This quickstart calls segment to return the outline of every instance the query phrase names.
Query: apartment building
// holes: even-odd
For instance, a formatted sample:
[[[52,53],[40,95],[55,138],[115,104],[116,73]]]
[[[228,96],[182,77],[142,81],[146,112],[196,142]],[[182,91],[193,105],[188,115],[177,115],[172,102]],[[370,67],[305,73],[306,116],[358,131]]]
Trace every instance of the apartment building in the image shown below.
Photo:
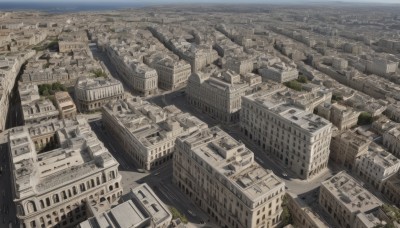
[[[220,227],[241,228],[266,227],[279,227],[281,221],[282,203],[285,192],[285,184],[270,170],[266,170],[254,161],[254,154],[242,144],[217,127],[213,127],[177,137],[173,163],[173,182],[195,203],[211,216]]]
[[[56,92],[54,95],[55,103],[58,110],[60,114],[60,119],[62,119],[71,118],[71,119],[76,117],[77,110],[75,104],[70,96],[68,92]]]
[[[125,152],[135,160],[139,166],[147,170],[152,169],[171,159],[173,154],[176,137],[193,132],[199,129],[206,128],[206,124],[188,113],[184,113],[174,106],[167,106],[162,108],[145,101],[138,97],[129,97],[124,100],[115,101],[107,104],[103,107],[103,123],[111,134],[117,137]]]
[[[355,167],[354,172],[359,176],[367,183],[371,185],[379,191],[382,189],[382,184],[386,179],[395,174],[399,171],[400,167],[400,160],[388,152],[383,148],[375,144],[370,144],[367,152],[356,159]]]
[[[117,80],[113,79],[97,78],[79,78],[75,85],[75,95],[77,103],[78,108],[80,112],[88,112],[93,111],[100,110],[103,105],[110,101],[114,100],[123,99],[124,95],[124,89],[122,83]]]
[[[240,121],[241,131],[244,135],[267,153],[272,155],[289,169],[302,179],[310,179],[326,171],[330,152],[329,147],[331,139],[332,129],[332,124],[328,121],[310,112],[297,108],[276,94],[272,95],[263,93],[256,93],[242,98],[242,107],[240,117]]]
[[[383,203],[371,193],[360,185],[356,180],[344,171],[342,171],[329,179],[321,183],[319,198],[319,203],[325,212],[329,214],[339,227],[346,228],[355,227],[356,221],[358,216],[369,212],[380,207]]]
[[[371,142],[368,138],[362,135],[358,135],[357,133],[347,130],[333,137],[332,138],[330,146],[330,159],[337,164],[345,167],[350,170],[353,170],[355,167],[357,157],[358,158],[362,155],[366,153]]]
[[[13,128],[9,133],[9,143],[12,189],[12,193],[16,207],[17,217],[21,225],[26,228],[43,227],[71,227],[86,219],[86,199],[101,201],[107,200],[111,203],[116,202],[122,194],[121,177],[118,171],[118,163],[98,139],[85,120],[80,119],[76,121],[69,120],[56,130],[42,131],[42,126],[34,126],[29,129],[25,126]],[[40,138],[40,135],[53,132],[58,148],[40,153],[35,149],[33,138]]]
[[[199,72],[198,73],[194,73],[189,77],[188,84],[186,88],[187,102],[191,105],[203,111],[213,117],[224,122],[237,122],[239,119],[239,111],[241,107],[241,100],[243,95],[250,94],[263,88],[261,77],[253,74],[247,74],[246,78],[232,71],[228,70],[224,72],[215,74]]]
[[[78,228],[107,228],[114,227],[157,228],[167,228],[171,224],[172,216],[167,206],[162,202],[148,185],[145,183],[134,188],[127,194],[121,197],[121,203],[112,208],[108,202],[109,201],[99,202],[90,202],[88,206],[88,213],[89,219],[79,224]]]

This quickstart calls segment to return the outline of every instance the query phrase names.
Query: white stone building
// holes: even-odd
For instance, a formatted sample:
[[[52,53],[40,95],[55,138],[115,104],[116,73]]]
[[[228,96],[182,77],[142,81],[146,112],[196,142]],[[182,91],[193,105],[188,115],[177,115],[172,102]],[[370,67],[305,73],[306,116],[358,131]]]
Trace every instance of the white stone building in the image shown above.
[[[330,152],[329,147],[331,139],[332,124],[328,121],[310,112],[299,109],[277,96],[263,93],[257,93],[242,98],[242,107],[240,117],[240,124],[242,133],[267,153],[272,155],[289,169],[302,179],[310,179],[323,173],[327,170],[327,166]]]
[[[239,111],[241,107],[241,100],[243,95],[250,94],[263,88],[261,77],[253,74],[247,74],[249,77],[244,77],[232,71],[229,70],[216,75],[212,75],[209,73],[201,73],[203,72],[194,73],[189,77],[188,84],[186,88],[187,102],[191,105],[201,110],[219,120],[225,122],[237,122],[239,119]]]
[[[124,95],[124,89],[122,83],[117,80],[113,79],[97,78],[79,78],[75,85],[75,96],[79,112],[86,112],[100,110],[103,105],[110,101],[121,99],[123,99]]]
[[[183,134],[188,134],[199,129],[206,128],[207,124],[204,123],[197,118],[188,113],[184,113],[174,106],[169,106],[162,108],[152,104],[137,97],[129,97],[127,99],[109,103],[103,107],[103,122],[109,131],[118,138],[121,145],[125,152],[136,161],[139,166],[147,170],[152,169],[171,159],[174,151],[175,138]]]
[[[348,228],[355,227],[356,219],[358,215],[367,213],[372,210],[376,209],[382,205],[383,203],[371,193],[360,185],[355,179],[345,172],[342,171],[331,178],[321,183],[319,198],[319,203],[325,212],[329,214],[336,223],[338,227]]]
[[[185,61],[170,57],[169,55],[160,54],[153,57],[149,60],[149,66],[153,68],[157,71],[158,79],[158,87],[167,90],[171,90],[185,86],[189,77],[191,73],[191,65]]]
[[[356,159],[354,173],[359,176],[367,183],[371,185],[379,191],[381,191],[383,182],[392,175],[396,174],[400,168],[400,160],[385,150],[381,147],[375,144],[371,144],[367,152]]]
[[[251,228],[256,227],[279,227],[281,222],[282,202],[285,192],[285,185],[271,170],[266,170],[254,161],[254,154],[242,144],[217,127],[213,127],[182,136],[177,138],[173,164],[173,182],[195,203],[211,216],[219,227]]]
[[[142,184],[137,187],[133,188],[129,193],[121,197],[122,202],[116,206],[112,208],[107,203],[89,202],[95,205],[88,205],[88,213],[89,219],[79,224],[78,228],[100,228],[123,227],[133,227],[166,228],[170,227],[172,216],[167,207],[157,196],[147,184]]]
[[[259,74],[262,76],[263,80],[270,80],[282,83],[294,80],[298,78],[299,74],[297,70],[295,65],[290,65],[284,63],[284,62],[280,62],[266,67],[262,67],[258,69]]]
[[[43,227],[71,227],[86,219],[86,213],[85,206],[87,198],[97,201],[107,200],[111,203],[116,202],[122,194],[121,177],[118,171],[118,163],[93,133],[85,120],[65,122],[64,126],[54,132],[58,148],[50,151],[38,153],[31,137],[42,134],[40,129],[29,129],[25,126],[11,129],[9,133],[9,141],[10,161],[13,199],[16,205],[17,217],[21,225],[26,228]]]

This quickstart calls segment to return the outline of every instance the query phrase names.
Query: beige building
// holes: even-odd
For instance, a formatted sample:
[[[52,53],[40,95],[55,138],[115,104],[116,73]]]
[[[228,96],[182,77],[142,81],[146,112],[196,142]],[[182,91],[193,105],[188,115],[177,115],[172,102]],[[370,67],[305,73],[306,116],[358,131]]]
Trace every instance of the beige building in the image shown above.
[[[397,157],[400,157],[400,125],[397,125],[384,132],[382,136],[383,136],[383,144],[387,149],[390,152]]]
[[[69,32],[65,32],[59,35],[58,39],[59,39],[58,43],[59,47],[59,52],[64,53],[66,52],[77,51],[84,49],[88,49],[88,39],[86,31],[81,30],[83,31]]]
[[[397,172],[397,173],[391,176],[383,182],[381,191],[385,196],[387,198],[394,204],[398,207],[400,207],[400,172]]]
[[[333,137],[332,138],[330,146],[330,159],[336,163],[347,168],[347,169],[351,170],[355,169],[356,159],[362,155],[367,153],[369,146],[371,142],[368,138],[362,135],[359,135],[351,131],[347,130]]]
[[[41,227],[72,227],[86,219],[86,211],[85,207],[87,198],[97,201],[107,200],[111,203],[116,202],[122,194],[121,177],[118,171],[118,163],[93,133],[85,120],[81,119],[77,121],[66,120],[65,125],[54,132],[54,137],[57,141],[58,148],[40,153],[36,151],[32,138],[42,134],[40,126],[29,129],[25,126],[11,129],[9,133],[9,143],[12,192],[17,211],[16,215],[21,225],[26,228]]]
[[[332,124],[328,121],[310,112],[299,109],[282,99],[276,94],[272,95],[263,93],[257,93],[242,98],[242,107],[240,117],[240,124],[242,133],[267,153],[272,155],[286,166],[302,179],[309,179],[319,175],[327,170],[327,166],[330,152],[329,147],[331,139],[332,129]]]
[[[121,197],[122,202],[113,208],[112,209],[106,200],[105,203],[100,202],[89,202],[88,209],[88,213],[89,219],[79,224],[78,228],[115,228],[119,227],[152,228],[166,228],[170,227],[172,216],[167,207],[157,196],[147,184],[142,184],[137,187],[133,188],[129,193]]]
[[[157,71],[158,77],[158,87],[167,90],[171,90],[185,86],[189,77],[191,73],[191,65],[183,60],[175,59],[169,56],[170,55],[159,54],[150,59],[149,66],[153,68]]]
[[[335,103],[331,105],[330,116],[329,120],[333,123],[331,124],[335,125],[340,130],[350,129],[352,127],[357,125],[358,119],[360,112],[348,107]]]
[[[79,78],[75,85],[75,97],[77,102],[78,108],[80,112],[87,112],[99,110],[101,109],[103,105],[110,101],[121,99],[123,99],[124,95],[124,91],[122,83],[117,80],[113,79],[97,78]]]
[[[237,122],[239,119],[239,111],[241,107],[241,100],[243,95],[250,94],[261,89],[263,85],[261,77],[253,74],[247,74],[247,76],[242,76],[232,71],[228,70],[219,74],[201,73],[203,72],[194,73],[189,77],[188,84],[186,88],[187,102],[191,105],[201,110],[215,118],[223,122]]]
[[[21,67],[23,63],[33,56],[37,53],[33,50],[29,51],[20,52],[14,53],[7,53],[0,56],[0,108],[0,125],[0,133],[6,129],[6,125],[9,108],[10,96],[18,75]]]
[[[330,226],[314,209],[309,207],[304,201],[300,199],[297,195],[289,193],[286,193],[287,206],[291,214],[292,218],[292,223],[294,227],[305,228],[329,228]]]
[[[202,129],[207,127],[207,125],[195,117],[178,109],[174,106],[167,106],[162,108],[145,101],[138,97],[128,97],[127,99],[109,103],[103,107],[103,123],[111,134],[118,138],[119,142],[125,150],[125,152],[135,160],[139,166],[147,170],[152,169],[171,159],[174,151],[175,138],[183,134],[188,134],[197,130]]]
[[[228,57],[226,61],[226,65],[225,68],[233,71],[239,74],[243,74],[250,73],[252,72],[254,68],[254,64],[253,60],[246,56],[242,56],[244,57]]]
[[[356,159],[355,167],[354,172],[359,176],[367,183],[368,183],[378,190],[380,191],[382,188],[382,184],[385,180],[399,171],[400,167],[400,160],[385,150],[381,147],[375,144],[371,144],[368,149],[368,152],[362,155]]]
[[[68,118],[72,119],[76,117],[77,110],[75,104],[70,96],[68,92],[56,92],[54,96],[56,106],[60,113],[60,119],[64,119]]]
[[[158,75],[156,70],[152,68],[151,68],[145,64],[132,64],[131,67],[132,68],[131,75],[126,80],[132,87],[134,91],[139,92],[141,95],[146,96],[156,94],[158,90]]]
[[[213,127],[179,137],[176,142],[173,163],[173,182],[194,202],[210,215],[219,227],[251,228],[256,227],[280,227],[282,209],[281,205],[285,192],[285,185],[272,171],[266,170],[254,161],[254,154],[242,144],[217,127]]]
[[[281,83],[286,82],[297,79],[299,75],[299,73],[297,70],[295,65],[288,65],[283,62],[279,62],[269,66],[258,69],[259,74],[263,77],[264,80],[270,80],[275,81]]]
[[[41,100],[36,100],[24,105],[22,105],[23,121],[25,125],[28,124],[35,124],[39,123],[43,121],[54,119],[58,119],[59,115],[59,112],[52,102],[48,99],[42,99],[44,100],[39,99]]]
[[[331,178],[321,183],[319,198],[319,204],[332,218],[336,222],[339,227],[346,228],[355,227],[357,215],[366,213],[381,206],[383,203],[371,193],[360,185],[359,183],[348,174],[346,172],[342,171]]]
[[[25,105],[31,103],[32,101],[39,100],[40,98],[38,87],[37,85],[25,83],[19,83],[18,88],[20,98],[21,102],[21,105]]]
[[[18,86],[21,103],[21,112],[22,110],[24,124],[36,124],[43,121],[54,119],[58,119],[59,115],[59,112],[52,102],[48,99],[43,97],[43,98],[40,97],[37,85],[31,84],[26,84],[20,83],[19,88]]]

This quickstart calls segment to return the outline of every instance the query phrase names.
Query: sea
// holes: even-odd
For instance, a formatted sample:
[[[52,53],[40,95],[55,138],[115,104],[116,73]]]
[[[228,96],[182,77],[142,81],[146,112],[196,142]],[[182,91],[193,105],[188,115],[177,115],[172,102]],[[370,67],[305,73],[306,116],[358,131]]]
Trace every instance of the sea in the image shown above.
[[[115,10],[119,9],[134,8],[141,8],[149,5],[145,3],[134,2],[116,3],[111,1],[109,2],[100,2],[102,3],[96,2],[67,2],[69,3],[63,2],[3,2],[0,0],[0,11],[12,11],[33,10],[42,11],[50,13],[55,13],[89,11]]]

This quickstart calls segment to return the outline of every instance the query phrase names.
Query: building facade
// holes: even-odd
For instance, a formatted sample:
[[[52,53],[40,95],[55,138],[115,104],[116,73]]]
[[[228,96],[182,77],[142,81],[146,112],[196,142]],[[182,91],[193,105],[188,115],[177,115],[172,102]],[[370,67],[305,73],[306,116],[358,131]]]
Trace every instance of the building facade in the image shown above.
[[[189,77],[191,73],[191,65],[183,60],[176,60],[166,55],[160,55],[155,57],[150,61],[149,66],[153,68],[157,71],[158,77],[158,87],[167,90],[171,90],[185,86]]]
[[[347,169],[352,170],[355,168],[356,163],[356,159],[367,152],[371,141],[367,139],[367,137],[357,134],[351,131],[347,130],[333,137],[332,138],[330,146],[330,159],[336,163],[347,168]]]
[[[371,193],[360,185],[359,183],[348,174],[346,172],[342,171],[331,178],[321,183],[319,198],[319,203],[325,212],[329,214],[339,227],[348,228],[355,227],[356,217],[360,214],[367,213],[372,210],[379,208],[383,203]]]
[[[261,77],[253,75],[248,78],[247,79],[234,72],[228,70],[222,74],[212,75],[208,73],[201,73],[203,72],[194,73],[189,77],[188,84],[186,88],[187,102],[191,105],[201,110],[219,120],[225,122],[237,122],[239,119],[239,111],[241,107],[241,102],[242,96],[259,90],[262,86]]]
[[[294,80],[298,78],[299,73],[296,68],[295,66],[287,65],[283,62],[279,62],[274,64],[267,67],[263,67],[259,69],[258,70],[259,74],[263,77],[264,80],[272,80],[277,82],[282,83]]]
[[[118,171],[118,163],[93,133],[85,120],[81,120],[65,122],[65,126],[59,129],[54,133],[58,148],[48,151],[37,153],[32,137],[41,134],[39,129],[29,129],[25,127],[17,127],[10,130],[9,135],[9,145],[12,179],[12,192],[17,211],[17,217],[21,225],[26,228],[43,227],[71,227],[86,219],[85,203],[87,198],[97,201],[107,200],[111,203],[116,202],[122,194],[121,177]]]
[[[57,92],[54,94],[55,102],[56,106],[60,114],[60,119],[64,119],[68,118],[72,119],[76,117],[77,110],[75,104],[70,96],[68,92]]]
[[[372,186],[380,192],[382,188],[382,184],[386,179],[395,174],[399,171],[400,167],[400,160],[385,150],[381,147],[375,144],[371,144],[368,149],[368,152],[362,155],[356,159],[355,167],[354,172],[366,182]]]
[[[112,134],[116,136],[129,156],[133,158],[139,166],[147,170],[152,169],[171,159],[173,154],[176,137],[183,134],[187,134],[202,128],[206,128],[207,125],[195,117],[178,109],[174,106],[167,106],[162,108],[152,104],[137,97],[128,97],[127,99],[109,103],[103,107],[103,123]]]
[[[254,154],[242,144],[217,127],[208,128],[189,135],[182,136],[177,139],[173,162],[173,181],[190,199],[211,216],[220,227],[244,228],[255,227],[277,227],[281,224],[282,202],[285,192],[285,183],[275,176],[272,171],[263,169],[259,164],[254,161]]]
[[[167,207],[157,196],[147,184],[142,184],[137,187],[133,188],[129,193],[121,197],[121,203],[111,209],[106,200],[105,204],[95,202],[88,206],[88,211],[89,219],[79,224],[78,228],[107,228],[116,227],[155,228],[166,228],[170,227],[172,216]]]
[[[330,152],[329,147],[331,139],[332,129],[332,124],[328,121],[310,112],[299,109],[276,96],[262,93],[242,97],[242,107],[240,117],[240,123],[241,131],[244,135],[267,153],[272,155],[279,161],[286,166],[298,176],[302,179],[310,179],[326,171]]]
[[[124,91],[123,86],[120,82],[114,79],[94,78],[79,78],[75,85],[75,95],[79,111],[82,112],[87,112],[99,110],[101,109],[103,105],[110,101],[121,99],[123,99],[124,95]]]

